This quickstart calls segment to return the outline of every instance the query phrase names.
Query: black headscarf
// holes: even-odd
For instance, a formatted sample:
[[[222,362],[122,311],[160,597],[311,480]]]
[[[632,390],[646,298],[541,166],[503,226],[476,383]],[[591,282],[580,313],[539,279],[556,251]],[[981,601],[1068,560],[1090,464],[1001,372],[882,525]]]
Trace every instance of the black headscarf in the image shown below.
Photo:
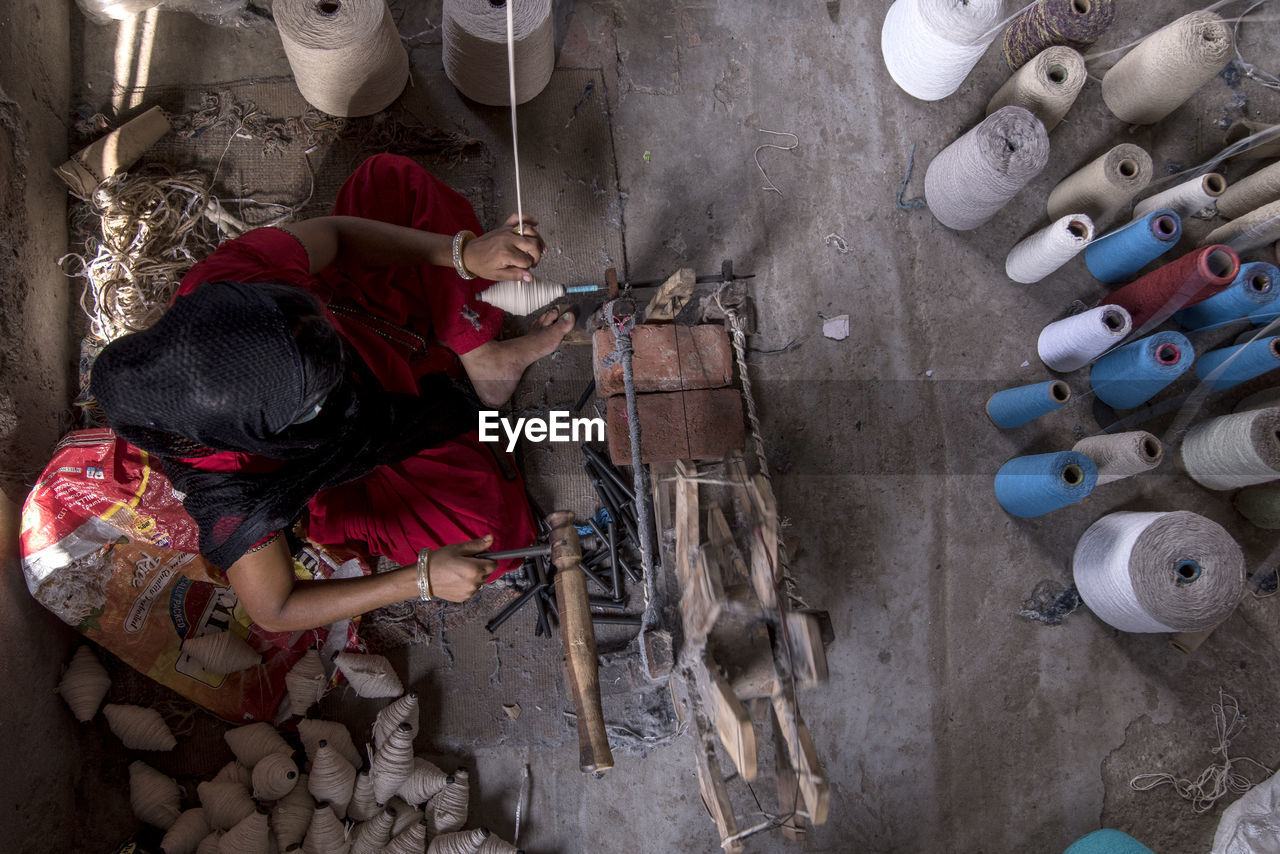
[[[379,465],[392,463],[474,427],[475,410],[464,395],[444,376],[425,377],[418,396],[387,392],[360,358],[325,319],[317,300],[296,286],[212,281],[177,299],[156,325],[108,344],[94,364],[90,387],[117,436],[157,456],[200,529],[201,552],[215,564],[226,568],[269,533],[290,526],[317,491],[360,478]],[[206,456],[219,451],[243,452],[282,461],[269,473],[217,472],[197,469],[182,459]],[[303,421],[320,404],[319,415]]]

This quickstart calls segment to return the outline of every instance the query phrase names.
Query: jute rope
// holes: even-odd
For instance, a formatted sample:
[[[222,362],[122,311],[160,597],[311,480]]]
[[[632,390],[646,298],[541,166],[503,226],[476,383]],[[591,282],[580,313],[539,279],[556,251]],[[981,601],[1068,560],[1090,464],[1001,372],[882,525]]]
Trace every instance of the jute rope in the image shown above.
[[[1135,124],[1153,124],[1168,115],[1217,74],[1231,59],[1234,47],[1233,33],[1220,16],[1212,12],[1196,11],[1182,17],[1150,35],[1120,59],[1103,77],[1102,94],[1107,107],[1121,120]]]
[[[409,60],[385,0],[276,0],[273,10],[287,57],[302,95],[313,106],[331,115],[348,117],[371,115],[390,105],[402,92],[409,79]]]
[[[549,82],[555,63],[554,40],[550,0],[515,0],[496,6],[488,0],[445,0],[443,11],[443,55],[446,74],[457,89],[472,101],[491,106],[510,106],[512,101],[508,64],[507,9],[502,8],[510,4],[513,34],[511,49],[515,81],[514,104],[523,104],[538,95]]]

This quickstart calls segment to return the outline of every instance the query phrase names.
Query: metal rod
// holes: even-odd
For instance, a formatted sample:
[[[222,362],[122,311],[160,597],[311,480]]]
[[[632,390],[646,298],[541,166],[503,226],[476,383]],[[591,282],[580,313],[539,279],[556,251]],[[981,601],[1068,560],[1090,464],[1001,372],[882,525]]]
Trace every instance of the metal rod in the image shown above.
[[[580,411],[590,398],[596,392],[596,383],[594,377],[584,390],[573,409],[575,413]]]
[[[610,559],[610,568],[612,587],[612,596],[615,601],[621,601],[623,597],[620,573],[619,557],[617,552],[616,529],[616,522],[610,521],[607,526],[607,540]]]
[[[551,548],[549,544],[540,544],[527,547],[507,550],[478,553],[472,556],[479,559],[496,560],[550,556]]]
[[[614,625],[622,625],[640,627],[642,623],[640,615],[616,614],[598,614],[594,613],[591,615],[592,623]]]
[[[538,612],[537,623],[535,629],[535,636],[540,636],[544,634],[549,637],[552,635],[550,620],[543,597],[536,597],[535,602]],[[549,587],[551,583],[547,562],[550,558],[534,557],[534,576],[538,583],[545,587]]]
[[[619,602],[607,597],[593,596],[589,597],[589,606],[615,611],[624,610],[628,607],[626,602]]]
[[[594,460],[600,472],[619,487],[628,500],[634,501],[633,487],[627,484],[611,461],[589,446],[582,446],[584,453]]]
[[[487,632],[493,633],[532,598],[546,589],[547,585],[543,583],[539,583],[525,591],[516,599],[491,619],[486,625]]]

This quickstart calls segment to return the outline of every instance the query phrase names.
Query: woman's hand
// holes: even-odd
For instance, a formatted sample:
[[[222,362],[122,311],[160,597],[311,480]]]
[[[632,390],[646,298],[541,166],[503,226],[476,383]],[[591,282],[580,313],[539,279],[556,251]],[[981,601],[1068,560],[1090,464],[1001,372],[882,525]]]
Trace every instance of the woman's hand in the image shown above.
[[[463,248],[463,263],[467,270],[481,278],[497,281],[507,280],[532,281],[533,277],[529,270],[538,264],[546,245],[536,230],[537,221],[529,217],[524,218],[523,236],[519,232],[519,216],[513,213],[502,226],[468,241]]]
[[[496,562],[485,559],[478,559],[470,556],[484,551],[492,545],[493,538],[492,534],[467,542],[449,545],[431,552],[428,565],[428,569],[431,591],[434,597],[454,602],[463,602],[475,594],[485,579],[496,567]]]

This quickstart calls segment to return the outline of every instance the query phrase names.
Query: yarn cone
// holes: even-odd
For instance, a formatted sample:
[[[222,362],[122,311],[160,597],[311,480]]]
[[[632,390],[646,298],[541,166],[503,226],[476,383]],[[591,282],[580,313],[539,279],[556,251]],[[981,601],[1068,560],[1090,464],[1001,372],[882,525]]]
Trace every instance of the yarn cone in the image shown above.
[[[383,656],[341,652],[335,656],[334,662],[359,696],[372,699],[399,697],[403,692],[403,687],[390,662]]]
[[[166,830],[172,827],[180,816],[181,791],[176,782],[165,774],[140,761],[135,761],[129,765],[130,785],[130,804],[133,812],[140,820]]]
[[[239,762],[251,770],[262,759],[269,754],[276,753],[292,754],[293,750],[269,723],[261,722],[230,729],[224,733],[224,738]]]
[[[305,839],[302,846],[303,854],[348,854],[349,848],[343,825],[329,804],[323,802],[318,804],[315,810]]]
[[[323,665],[317,650],[309,648],[287,674],[285,679],[290,701],[291,712],[295,715],[304,715],[311,706],[319,701],[323,694],[327,679]]]
[[[402,832],[410,826],[424,819],[425,815],[424,810],[418,809],[395,796],[386,806],[387,810],[395,810],[395,820],[392,831],[393,837]]]
[[[350,854],[379,854],[392,838],[396,813],[394,807],[377,813],[373,818],[359,825],[353,835],[352,844]]]
[[[316,749],[321,741],[325,741],[357,769],[363,766],[363,760],[353,741],[349,730],[342,723],[318,719],[305,719],[298,722],[298,731],[308,758],[314,762]]]
[[[315,803],[308,789],[308,775],[301,773],[293,789],[276,803],[271,813],[271,825],[278,847],[283,851],[291,845],[301,843],[305,837],[315,810]]]
[[[415,757],[413,770],[398,790],[399,797],[410,804],[421,805],[429,800],[442,790],[446,783],[447,774],[430,762],[420,757]]]
[[[59,685],[59,692],[79,722],[87,722],[93,718],[111,685],[111,678],[93,653],[91,647],[86,644],[77,648]]]
[[[469,774],[465,768],[460,768],[447,778],[445,785],[431,801],[427,811],[432,835],[448,833],[461,829],[466,821],[469,804]]]
[[[247,788],[237,783],[207,781],[198,784],[197,791],[200,802],[205,811],[205,819],[214,830],[227,831],[255,811],[255,805]]]
[[[414,738],[419,730],[419,705],[417,692],[409,692],[386,706],[377,713],[372,729],[372,733],[375,746],[380,747],[402,722],[409,722]]]
[[[361,822],[368,821],[380,812],[380,808],[374,796],[373,786],[368,772],[359,772],[356,777],[351,800],[348,805],[347,817]]]
[[[476,854],[522,854],[522,850],[515,845],[491,833],[482,843],[477,850]]]
[[[224,833],[215,830],[203,839],[196,850],[195,854],[219,854],[219,842]]]
[[[170,751],[176,746],[176,739],[166,724],[159,712],[154,709],[131,705],[106,704],[102,710],[112,731],[127,748],[138,750]]]
[[[240,821],[221,838],[219,845],[219,854],[271,854],[271,837],[267,813],[263,809],[259,809]]]
[[[325,741],[320,741],[313,760],[309,780],[309,791],[316,800],[328,803],[338,818],[345,818],[348,805],[352,796],[357,773],[355,768]]]
[[[428,831],[427,821],[423,819],[407,828],[392,838],[383,850],[383,854],[422,854],[426,850]]]
[[[253,790],[253,797],[258,800],[274,801],[280,799],[294,788],[298,780],[298,770],[291,757],[282,753],[274,753],[265,757],[256,764],[252,772]]]
[[[385,803],[396,794],[401,785],[407,780],[414,767],[413,758],[413,730],[408,722],[401,722],[399,726],[380,747],[371,762],[370,775],[376,803]]]
[[[477,854],[485,840],[491,835],[487,828],[475,828],[469,830],[465,830],[438,835],[431,840],[428,850],[428,854]]]
[[[183,652],[190,655],[201,667],[209,673],[222,675],[233,673],[253,667],[261,663],[261,655],[254,650],[240,637],[229,631],[224,631],[187,639],[182,645]]]
[[[201,842],[210,834],[211,829],[204,818],[204,812],[202,808],[184,810],[166,832],[160,844],[162,854],[196,854]]]
[[[252,771],[237,761],[233,760],[225,765],[211,780],[215,782],[232,782],[237,783],[247,788],[252,788]]]

